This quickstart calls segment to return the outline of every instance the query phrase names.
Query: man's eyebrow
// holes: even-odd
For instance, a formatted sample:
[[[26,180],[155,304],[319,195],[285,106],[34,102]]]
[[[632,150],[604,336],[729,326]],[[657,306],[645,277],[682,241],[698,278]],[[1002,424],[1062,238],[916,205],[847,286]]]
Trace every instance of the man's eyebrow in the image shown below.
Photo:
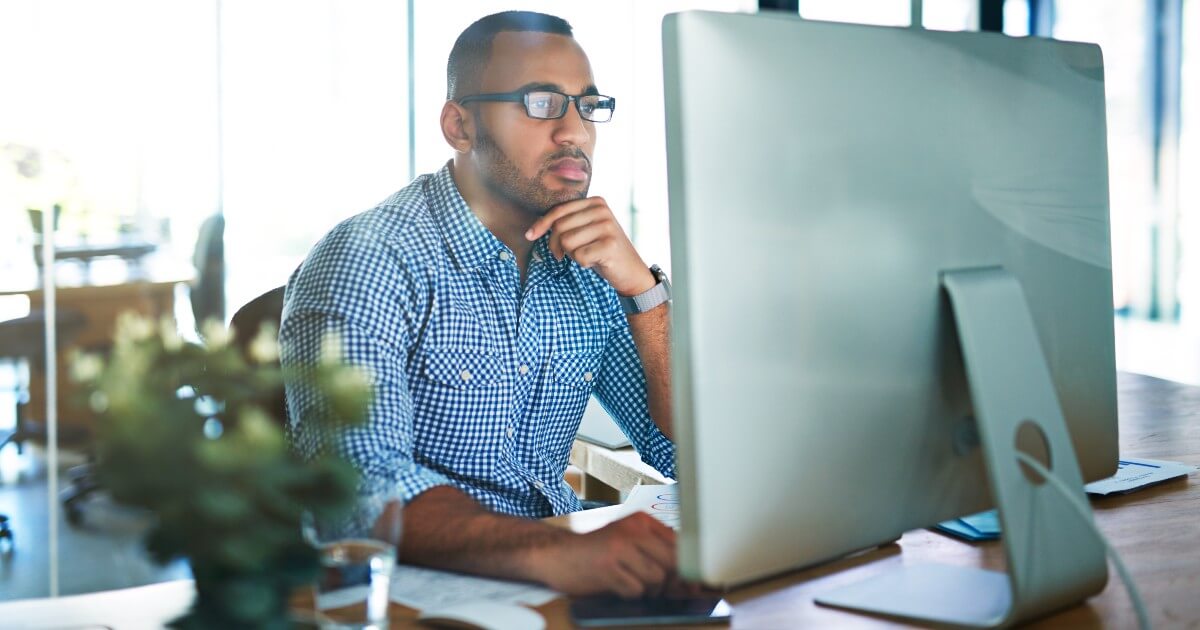
[[[513,92],[544,91],[553,91],[561,93],[566,93],[562,86],[554,83],[542,82],[530,82],[518,88]],[[596,86],[593,84],[585,88],[581,95],[598,95],[599,92]]]

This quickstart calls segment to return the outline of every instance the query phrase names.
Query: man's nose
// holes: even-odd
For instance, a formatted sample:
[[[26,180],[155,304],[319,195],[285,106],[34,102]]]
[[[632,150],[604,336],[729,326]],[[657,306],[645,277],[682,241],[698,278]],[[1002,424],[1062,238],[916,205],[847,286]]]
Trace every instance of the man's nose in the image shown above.
[[[591,136],[588,123],[581,116],[575,102],[568,102],[567,112],[557,122],[554,132],[553,140],[556,144],[565,145],[569,144],[578,146],[586,144],[590,140]]]

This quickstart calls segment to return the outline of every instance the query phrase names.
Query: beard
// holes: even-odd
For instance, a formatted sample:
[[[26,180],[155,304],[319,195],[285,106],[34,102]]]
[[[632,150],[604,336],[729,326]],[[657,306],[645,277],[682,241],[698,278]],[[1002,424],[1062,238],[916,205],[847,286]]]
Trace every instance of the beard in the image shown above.
[[[546,159],[536,175],[531,178],[522,177],[516,165],[498,146],[491,135],[483,125],[479,124],[475,147],[482,158],[480,166],[484,182],[489,191],[517,207],[536,216],[542,216],[555,206],[568,201],[585,198],[590,186],[590,160],[579,147],[567,147],[552,154]],[[589,164],[589,178],[582,188],[549,189],[542,182],[550,164],[564,158],[582,159]]]

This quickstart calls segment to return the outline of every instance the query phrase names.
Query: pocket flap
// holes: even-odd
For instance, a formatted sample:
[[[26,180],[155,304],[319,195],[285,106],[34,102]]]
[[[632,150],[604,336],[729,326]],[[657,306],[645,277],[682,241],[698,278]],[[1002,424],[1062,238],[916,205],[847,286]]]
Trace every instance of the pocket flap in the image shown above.
[[[554,377],[556,381],[583,390],[590,390],[596,378],[600,362],[600,354],[555,354],[551,360]]]
[[[481,387],[497,383],[503,379],[503,364],[498,354],[489,350],[465,349],[443,349],[429,350],[424,356],[424,373],[431,380],[446,385],[461,388]]]

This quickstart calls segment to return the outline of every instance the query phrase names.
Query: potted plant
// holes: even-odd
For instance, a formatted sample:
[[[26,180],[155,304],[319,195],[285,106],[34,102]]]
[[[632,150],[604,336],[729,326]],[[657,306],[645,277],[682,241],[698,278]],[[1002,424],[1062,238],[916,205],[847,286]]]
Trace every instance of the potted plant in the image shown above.
[[[121,317],[110,356],[78,355],[72,364],[73,376],[87,386],[89,404],[98,415],[96,454],[98,479],[117,502],[146,509],[156,518],[144,541],[149,553],[159,563],[186,556],[191,565],[198,595],[189,613],[172,624],[184,628],[287,627],[288,600],[296,587],[313,581],[320,567],[318,553],[302,536],[301,519],[306,512],[317,518],[337,518],[352,508],[358,479],[352,466],[328,453],[304,461],[287,447],[282,412],[263,402],[273,400],[282,385],[274,328],[264,326],[246,352],[230,344],[231,333],[218,325],[207,325],[204,345],[183,341],[170,319],[157,323],[132,315]],[[327,400],[329,427],[338,428],[364,421],[370,390],[366,375],[331,358],[303,374]]]

